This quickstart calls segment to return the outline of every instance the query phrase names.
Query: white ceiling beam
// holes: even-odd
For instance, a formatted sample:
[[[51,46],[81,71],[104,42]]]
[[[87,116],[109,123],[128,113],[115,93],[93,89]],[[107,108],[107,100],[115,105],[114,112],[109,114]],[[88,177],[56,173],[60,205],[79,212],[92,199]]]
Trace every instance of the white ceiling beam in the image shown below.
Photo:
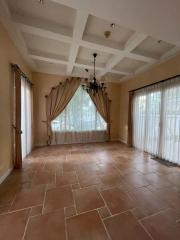
[[[82,39],[83,34],[88,16],[88,14],[86,13],[78,14],[77,16],[74,28],[73,37],[70,29],[55,25],[55,26],[48,23],[39,19],[25,16],[13,15],[12,18],[16,23],[18,23],[22,31],[28,33],[36,35],[50,39],[59,41],[63,42],[72,43],[71,47],[70,52],[68,68],[67,69],[68,75],[70,75],[72,71],[74,62],[75,62],[78,52],[79,46],[81,46],[92,49],[97,50],[111,54],[122,56],[126,51],[126,56],[134,59],[150,63],[154,63],[156,60],[152,58],[129,52],[133,48],[146,38],[146,34],[139,34],[135,33],[129,40],[126,45],[125,50],[110,47],[110,46],[101,45],[100,43],[95,43],[90,41],[89,37]],[[116,59],[116,55],[114,58]]]
[[[96,50],[97,50],[111,54],[115,54],[116,55],[120,53],[120,50],[118,49],[103,45],[102,45],[92,42],[83,39],[83,40],[80,41],[80,46],[91,49]]]
[[[135,49],[138,45],[148,37],[148,35],[140,33],[135,32],[128,40],[125,45],[124,49],[126,50],[124,51],[130,52]]]
[[[68,61],[64,58],[62,56],[51,54],[46,54],[46,53],[35,50],[29,50],[29,57],[35,60],[45,61],[46,62],[58,64],[68,65]],[[85,63],[80,63],[76,62],[75,64],[74,62],[74,66],[85,69],[93,69],[93,65],[89,65]],[[112,73],[123,75],[129,75],[130,73],[125,71],[111,70],[109,71]],[[101,71],[105,70],[105,68],[98,66],[97,65],[96,70]]]
[[[40,51],[34,50],[29,50],[29,57],[36,60],[45,61],[51,63],[55,63],[60,64],[67,65],[68,61],[67,60],[64,56],[54,55],[56,54],[45,53]]]
[[[70,43],[72,42],[72,30],[68,28],[63,27],[59,25],[55,25],[45,21],[40,20],[40,19],[28,17],[26,16],[21,16],[13,14],[12,19],[12,20],[18,24],[22,32],[23,32],[36,35],[42,37],[58,41]]]
[[[76,9],[81,9],[89,12],[89,14],[96,16],[102,19],[108,19],[109,21],[139,32],[145,33],[158,39],[161,39],[168,42],[176,45],[180,45],[179,31],[176,30],[179,29],[180,15],[178,9],[180,9],[180,0],[160,0],[156,1],[140,0],[132,0],[134,1],[126,0],[88,0],[84,1],[80,0],[50,0]],[[163,11],[161,10],[163,5]]]
[[[8,5],[6,1],[4,0],[0,0],[0,19],[2,22],[10,37],[19,51],[22,55],[25,61],[31,68],[33,70],[35,69],[35,65],[33,61],[28,57],[28,50],[25,42],[21,32],[17,26],[12,20],[11,17],[11,13]]]
[[[73,67],[78,53],[79,47],[79,43],[82,39],[88,17],[88,13],[86,12],[81,12],[77,11],[77,13],[74,26],[73,37],[70,49],[69,58],[69,60],[67,70],[67,74],[70,75],[72,74]]]
[[[155,59],[140,55],[132,53],[131,51],[137,47],[147,36],[146,34],[140,34],[136,32],[131,36],[127,42],[124,47],[124,50],[120,50],[118,55],[112,57],[108,62],[106,66],[106,70],[102,71],[100,74],[101,77],[107,73],[117,65],[124,57],[128,57],[132,58],[136,60],[144,61],[149,63],[153,63],[158,60]]]

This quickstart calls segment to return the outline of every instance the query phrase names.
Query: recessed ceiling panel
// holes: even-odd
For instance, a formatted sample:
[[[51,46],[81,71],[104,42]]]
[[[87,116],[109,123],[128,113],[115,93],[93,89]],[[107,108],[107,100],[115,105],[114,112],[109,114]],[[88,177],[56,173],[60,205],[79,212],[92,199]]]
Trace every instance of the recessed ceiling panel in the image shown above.
[[[44,4],[40,4],[38,0],[7,0],[11,13],[21,14],[26,15],[30,15],[28,16],[39,18],[53,22],[57,24],[59,24],[65,27],[73,28],[75,18],[75,14],[77,12],[73,9],[63,5],[52,2],[54,1],[44,0]]]
[[[123,71],[125,71],[130,73],[134,73],[137,69],[146,65],[146,63],[138,60],[127,58],[123,58],[114,68],[114,70]]]
[[[42,72],[44,72],[52,74],[66,74],[66,65],[53,63],[39,60],[34,60],[35,63],[37,68],[37,71]]]
[[[67,43],[62,42],[53,40],[51,39],[44,38],[39,36],[25,33],[23,33],[23,36],[27,45],[28,49],[41,51],[42,52],[59,55],[66,57],[68,57],[69,51],[69,44]]]
[[[147,37],[139,46],[135,48],[132,52],[146,56],[152,57],[159,58],[168,51],[172,49],[175,46],[164,41],[156,39],[151,37]]]
[[[84,36],[94,36],[97,38],[104,40],[107,44],[108,46],[108,41],[110,41],[120,45],[124,45],[130,37],[134,32],[134,31],[128,29],[120,26],[116,24],[114,28],[111,27],[111,22],[98,18],[94,16],[90,15],[88,19],[88,20],[84,34]],[[107,39],[106,37],[105,39],[104,32],[107,31],[111,31],[111,36]]]
[[[121,74],[111,73],[107,73],[103,78],[104,80],[108,82],[111,81],[120,81],[122,77],[123,77],[125,76]]]
[[[95,50],[87,48],[81,47],[80,46],[79,52],[77,58],[77,63],[78,61],[82,63],[83,59],[86,63],[89,62],[91,66],[92,65],[94,60],[93,55],[93,53],[97,53],[96,62],[98,67],[98,65],[105,65],[108,60],[112,55],[110,54]]]

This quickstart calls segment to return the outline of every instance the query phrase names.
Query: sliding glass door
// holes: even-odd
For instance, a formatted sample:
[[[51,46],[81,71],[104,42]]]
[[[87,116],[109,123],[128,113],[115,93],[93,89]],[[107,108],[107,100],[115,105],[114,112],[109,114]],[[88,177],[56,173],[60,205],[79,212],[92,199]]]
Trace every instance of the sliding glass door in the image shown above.
[[[170,80],[161,84],[157,84],[152,86],[135,92],[133,103],[133,145],[138,148],[174,163],[180,164],[180,78],[175,78],[177,79]]]
[[[23,77],[21,79],[21,128],[22,132],[21,136],[22,148],[22,159],[23,159],[31,152],[32,148],[32,97],[31,86],[29,82]]]

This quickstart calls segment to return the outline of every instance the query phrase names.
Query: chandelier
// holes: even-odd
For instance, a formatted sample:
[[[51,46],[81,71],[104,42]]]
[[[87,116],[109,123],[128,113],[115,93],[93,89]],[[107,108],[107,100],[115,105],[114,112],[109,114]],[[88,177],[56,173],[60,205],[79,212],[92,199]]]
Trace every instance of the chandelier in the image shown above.
[[[93,94],[94,96],[100,91],[105,91],[106,89],[105,84],[103,83],[98,83],[96,79],[96,73],[95,68],[97,53],[95,53],[93,54],[94,60],[94,69],[93,78],[89,83],[87,79],[86,82],[86,83],[82,85],[83,89],[87,91],[89,93]]]

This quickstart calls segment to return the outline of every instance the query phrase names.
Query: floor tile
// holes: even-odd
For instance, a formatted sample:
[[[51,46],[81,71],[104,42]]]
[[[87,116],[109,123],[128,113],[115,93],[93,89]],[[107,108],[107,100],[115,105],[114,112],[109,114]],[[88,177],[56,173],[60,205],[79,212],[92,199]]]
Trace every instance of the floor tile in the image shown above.
[[[142,227],[131,213],[127,212],[114,216],[113,216],[104,220],[104,222],[111,238],[113,240],[149,240],[151,239]]]
[[[46,192],[45,202],[43,212],[44,213],[50,212],[55,210],[70,206],[74,204],[73,200],[73,196],[72,191],[70,186],[66,186],[64,187],[63,187],[52,189]]]
[[[64,212],[65,211],[62,210],[58,211],[40,216],[30,218],[27,228],[24,240],[66,240],[65,229]]]
[[[147,179],[145,176],[146,175],[140,174],[135,173],[133,174],[128,174],[124,176],[125,181],[130,185],[136,188],[139,187],[144,187],[150,185],[150,181],[149,183]]]
[[[33,187],[34,185],[47,184],[53,184],[55,181],[55,173],[47,171],[41,171],[43,170],[39,171],[38,171],[33,178],[32,183]]]
[[[118,186],[124,181],[123,177],[117,174],[110,174],[106,175],[103,175],[101,178],[102,183],[106,186],[110,186],[110,187],[112,186],[116,187],[114,186]]]
[[[11,210],[14,210],[26,208],[37,205],[41,205],[43,202],[45,191],[45,187],[43,186],[39,186],[37,187],[33,187],[27,190],[23,190],[18,193],[17,194],[11,208]]]
[[[171,182],[167,180],[167,178],[162,175],[155,173],[150,173],[152,174],[147,174],[146,177],[148,181],[151,185],[153,185],[157,187],[171,187],[172,185],[172,183]]]
[[[63,172],[69,172],[70,170],[70,172],[75,170],[75,163],[71,162],[66,162],[64,163],[63,164]]]
[[[0,226],[0,240],[3,232],[5,236],[4,240],[15,239],[22,240],[21,236],[24,231],[26,221],[29,222],[26,235],[26,239],[52,239],[64,239],[64,217],[66,217],[69,238],[65,240],[95,240],[107,239],[106,230],[103,224],[106,220],[109,225],[109,234],[112,235],[112,239],[133,239],[143,240],[148,237],[142,233],[142,226],[154,236],[154,240],[179,239],[180,217],[180,168],[176,167],[169,167],[151,159],[150,155],[139,151],[117,142],[110,142],[106,143],[79,144],[51,146],[35,149],[23,162],[23,169],[15,171],[0,185]],[[25,208],[29,209],[28,215],[22,213]],[[12,233],[7,231],[11,225]],[[59,228],[63,229],[60,236]],[[77,209],[80,214],[77,216]],[[36,224],[40,227],[36,229]],[[60,227],[56,221],[59,221]]]
[[[67,226],[68,240],[108,240],[108,238],[105,230],[99,215],[97,211],[93,211],[86,213],[67,219]]]
[[[0,206],[11,204],[15,197],[17,190],[18,189],[15,189],[12,185],[8,185],[3,183],[3,184],[0,185]]]
[[[8,213],[8,211],[11,207],[11,205],[3,205],[5,206],[0,206],[0,214]]]
[[[133,200],[134,204],[134,208],[133,213],[138,219],[144,218],[143,217],[151,215],[165,209],[169,208],[169,205],[163,200],[154,195],[150,190],[145,188],[142,188],[134,191],[130,191],[129,194]]]
[[[81,175],[78,175],[79,179],[79,182],[81,187],[86,187],[94,185],[101,183],[100,177],[98,175],[94,174],[89,175],[85,174]]]
[[[180,239],[180,226],[176,223],[176,219],[177,219],[180,217],[174,210],[170,209],[166,211],[164,211],[156,215],[150,217],[144,220],[142,220],[142,223],[150,234],[151,234],[154,240],[176,240]]]
[[[103,200],[98,191],[96,188],[97,187],[92,186],[94,187],[90,187],[82,189],[78,189],[74,191],[75,202],[76,204],[77,212],[80,213],[88,211],[99,208],[103,206],[104,206],[104,204]]]
[[[175,187],[157,188],[157,189],[151,186],[148,186],[148,189],[150,189],[154,195],[158,196],[161,200],[161,201],[165,201],[167,202],[169,206],[174,208],[178,211],[180,212],[180,189]]]
[[[0,238],[4,240],[20,240],[23,236],[25,228],[29,213],[29,210],[21,210],[23,211],[12,212],[14,213],[9,213],[4,215],[0,215]]]
[[[63,186],[67,185],[74,184],[78,183],[77,177],[75,172],[66,172],[62,175],[57,174],[56,177],[56,185],[59,186]]]
[[[134,207],[133,202],[128,195],[124,192],[117,188],[112,188],[101,192],[102,195],[108,207],[112,214],[116,214],[133,208]]]

